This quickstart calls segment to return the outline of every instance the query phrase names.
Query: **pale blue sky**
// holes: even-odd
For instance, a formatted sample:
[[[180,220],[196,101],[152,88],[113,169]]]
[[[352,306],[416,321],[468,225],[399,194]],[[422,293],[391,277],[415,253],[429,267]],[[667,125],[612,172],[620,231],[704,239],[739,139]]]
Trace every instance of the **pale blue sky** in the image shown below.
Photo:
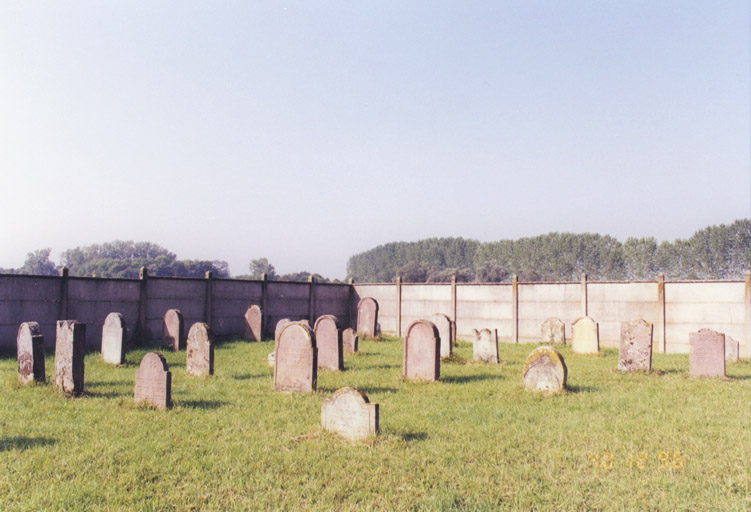
[[[653,236],[662,241],[688,237],[698,228],[751,216],[749,1],[547,1],[107,2],[43,2],[30,0],[0,2],[0,170],[4,190],[0,202],[0,267],[19,267],[30,250],[52,246],[54,260],[67,248],[119,239],[158,242],[182,258],[228,260],[233,274],[245,273],[251,259],[266,256],[280,273],[305,270],[343,279],[348,257],[386,242],[459,235],[485,241],[558,232],[594,232],[618,237]]]

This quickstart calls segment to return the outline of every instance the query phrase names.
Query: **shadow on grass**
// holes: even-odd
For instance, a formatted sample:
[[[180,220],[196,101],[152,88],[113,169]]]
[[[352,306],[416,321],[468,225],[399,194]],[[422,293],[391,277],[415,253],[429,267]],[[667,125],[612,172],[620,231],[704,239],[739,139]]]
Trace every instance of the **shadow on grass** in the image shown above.
[[[132,393],[126,393],[110,391],[111,392],[104,392],[92,391],[85,389],[81,396],[91,398],[117,398],[121,397],[132,396]],[[86,384],[86,388],[90,386],[89,384]]]
[[[428,439],[428,434],[424,432],[410,432],[398,434],[403,440],[408,442],[413,441],[422,441]]]
[[[593,386],[575,385],[574,386],[570,385],[566,385],[566,391],[570,393],[574,393],[593,392],[599,391],[599,388]]]
[[[88,388],[94,387],[111,386],[122,385],[125,383],[122,381],[86,381],[84,385]]]
[[[388,369],[401,368],[401,365],[397,365],[381,364],[382,365],[377,365],[369,366],[365,369],[369,370],[374,369]]]
[[[393,393],[398,391],[398,388],[382,387],[361,387],[357,389],[359,389],[365,393]]]
[[[248,380],[262,378],[267,378],[271,375],[263,374],[244,374],[240,375],[235,375],[231,376],[232,379],[237,380]]]
[[[207,410],[212,409],[217,409],[224,405],[227,405],[228,402],[217,400],[190,400],[184,401],[177,402],[173,404],[184,408],[203,409]]]
[[[55,444],[57,440],[50,438],[46,438],[42,437],[38,438],[32,438],[21,436],[16,437],[0,438],[0,452],[7,451],[14,449],[23,450],[37,446],[47,446]]]
[[[505,377],[498,375],[467,375],[465,376],[441,376],[439,379],[440,382],[451,383],[462,383],[479,381],[488,380],[501,380]]]

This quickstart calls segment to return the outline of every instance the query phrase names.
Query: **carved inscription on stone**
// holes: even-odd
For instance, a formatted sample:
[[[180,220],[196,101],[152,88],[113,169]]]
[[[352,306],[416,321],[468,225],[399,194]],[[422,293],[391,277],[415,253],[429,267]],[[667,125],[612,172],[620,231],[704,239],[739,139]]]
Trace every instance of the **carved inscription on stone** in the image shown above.
[[[19,328],[17,338],[17,359],[18,363],[19,379],[23,385],[31,381],[45,382],[44,339],[38,322],[23,322]]]
[[[358,351],[359,336],[356,334],[352,328],[348,328],[343,331],[342,335],[343,339],[343,346],[345,354],[354,353]]]
[[[438,329],[439,335],[441,340],[440,353],[440,357],[447,357],[451,356],[453,350],[453,346],[452,323],[448,316],[441,314],[433,315],[432,320]]]
[[[322,427],[326,430],[333,431],[345,438],[351,440],[360,440],[377,434],[379,430],[379,405],[369,403],[368,397],[358,389],[350,387],[338,389],[331,398],[325,399],[322,405],[321,416]]]
[[[186,367],[186,373],[197,376],[206,376],[213,375],[214,371],[214,344],[210,338],[209,333],[209,326],[204,323],[194,323],[191,327],[188,336],[187,344]]]
[[[155,352],[150,352],[145,355],[140,364],[139,368],[136,372],[134,396],[135,403],[145,402],[155,407],[162,409],[167,408],[171,406],[171,374],[165,359],[162,355]]]
[[[314,335],[308,326],[300,323],[290,323],[282,329],[276,347],[276,351],[274,371],[274,389],[280,391],[310,392],[316,390],[317,380],[317,349]]]
[[[84,390],[84,361],[86,330],[86,325],[75,320],[63,320],[56,322],[55,369],[55,387],[61,391],[75,395],[80,395]]]
[[[165,314],[163,320],[163,345],[168,348],[176,352],[185,348],[184,320],[180,311],[176,309],[170,309]]]
[[[635,370],[646,371],[651,371],[653,325],[641,319],[621,324],[618,371],[631,371]]]
[[[581,317],[572,324],[572,349],[575,353],[584,354],[594,354],[599,352],[599,333],[598,324],[592,319],[588,317]]]
[[[492,363],[499,363],[498,340],[496,330],[492,331],[488,329],[483,329],[478,332],[478,336],[473,345],[473,352],[474,360],[480,361],[486,361]]]
[[[245,326],[244,337],[251,341],[260,342],[262,339],[262,313],[260,307],[257,305],[251,305],[247,310],[245,314]]]
[[[690,372],[691,376],[708,377],[725,377],[725,335],[714,331],[710,329],[702,329],[697,332],[689,334],[690,348],[689,358]]]
[[[342,334],[339,328],[337,318],[332,315],[323,315],[316,320],[314,327],[314,332],[318,355],[318,369],[344,370],[343,357],[343,345]]]
[[[567,368],[561,354],[551,347],[539,347],[528,355],[523,372],[523,378],[525,389],[532,391],[553,392],[559,392],[565,389],[567,374]]]
[[[565,331],[565,324],[559,318],[551,317],[544,321],[541,326],[541,338],[543,343],[550,344],[566,344]]]
[[[364,338],[371,338],[375,337],[377,333],[378,313],[378,303],[372,298],[366,297],[359,300],[357,311],[357,333]]]
[[[103,361],[113,364],[121,365],[125,362],[126,334],[126,325],[123,317],[120,313],[114,312],[107,315],[102,328],[102,336],[101,353]]]
[[[431,381],[438,380],[440,375],[440,338],[437,327],[432,322],[425,320],[417,320],[410,325],[404,339],[403,368],[403,376],[409,380],[426,380]]]

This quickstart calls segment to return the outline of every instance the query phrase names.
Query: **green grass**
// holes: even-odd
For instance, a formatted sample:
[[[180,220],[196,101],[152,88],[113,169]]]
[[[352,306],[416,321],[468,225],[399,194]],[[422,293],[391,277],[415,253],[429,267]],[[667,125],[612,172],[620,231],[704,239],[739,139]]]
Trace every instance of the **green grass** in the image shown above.
[[[562,348],[569,370],[569,393],[545,397],[523,391],[521,375],[524,359],[534,345],[500,345],[502,365],[471,363],[471,345],[461,343],[451,361],[442,363],[440,383],[408,383],[401,379],[402,344],[396,337],[380,342],[361,342],[359,354],[345,356],[346,372],[318,372],[318,392],[304,395],[273,392],[272,371],[265,363],[274,343],[227,342],[216,347],[216,375],[202,380],[185,374],[185,353],[164,353],[173,375],[173,408],[165,412],[132,405],[135,369],[146,350],[132,351],[123,367],[106,366],[95,352],[86,356],[86,394],[78,399],[59,395],[50,384],[19,386],[15,358],[0,358],[0,510],[246,510],[252,509],[379,510],[751,510],[751,363],[728,365],[729,381],[687,378],[688,356],[655,354],[653,374],[617,374],[617,351],[605,349],[600,356],[578,356]],[[365,442],[351,443],[320,429],[320,403],[340,386],[360,387],[380,408],[380,436]],[[53,380],[54,363],[51,354],[46,361],[48,381]],[[648,456],[642,465],[639,451]]]

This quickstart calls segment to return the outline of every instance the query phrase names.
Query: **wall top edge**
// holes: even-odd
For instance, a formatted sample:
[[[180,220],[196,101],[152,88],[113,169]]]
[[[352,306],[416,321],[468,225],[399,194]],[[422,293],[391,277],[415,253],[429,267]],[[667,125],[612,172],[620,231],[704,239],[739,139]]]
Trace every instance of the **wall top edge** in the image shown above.
[[[138,278],[94,277],[90,276],[76,276],[68,275],[67,280],[106,281],[129,282],[137,283],[142,281]],[[39,279],[56,280],[62,279],[62,276],[54,275],[14,274],[0,273],[0,279],[5,278]],[[207,278],[195,277],[155,276],[153,275],[148,275],[147,280],[167,280],[205,282]],[[256,280],[225,278],[212,278],[212,281],[230,282],[263,283],[263,280]],[[274,280],[265,282],[269,283],[292,284],[301,284],[308,285],[312,283],[305,281],[286,281]],[[347,283],[329,283],[313,282],[317,286],[351,286]]]
[[[745,284],[745,280],[665,280],[664,284],[689,284],[698,283]],[[588,280],[586,284],[656,284],[660,281],[654,280],[638,280],[602,281]],[[581,285],[581,281],[540,281],[530,282],[518,281],[516,285]],[[456,286],[512,286],[513,282],[462,283],[457,281]],[[402,282],[401,286],[452,286],[451,282],[437,283],[406,283]],[[383,283],[361,283],[355,282],[353,286],[395,286],[397,282]]]

